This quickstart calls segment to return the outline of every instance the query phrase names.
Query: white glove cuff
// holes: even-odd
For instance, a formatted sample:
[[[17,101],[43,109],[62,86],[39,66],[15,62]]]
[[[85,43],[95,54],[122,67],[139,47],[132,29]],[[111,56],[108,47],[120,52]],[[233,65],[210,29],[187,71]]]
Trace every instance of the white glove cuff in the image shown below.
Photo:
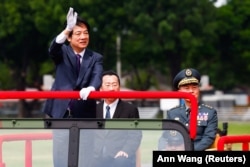
[[[92,86],[88,86],[90,87],[86,87],[91,91],[95,91],[95,88]]]
[[[72,31],[74,29],[69,27],[70,26],[66,26],[66,30],[68,31]]]

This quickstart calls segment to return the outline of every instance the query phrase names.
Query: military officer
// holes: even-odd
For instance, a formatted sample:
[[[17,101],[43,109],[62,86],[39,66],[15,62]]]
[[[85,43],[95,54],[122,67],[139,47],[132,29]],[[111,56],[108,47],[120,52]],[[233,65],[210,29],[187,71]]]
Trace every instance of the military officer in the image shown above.
[[[197,125],[197,133],[196,137],[194,141],[194,150],[197,151],[201,151],[205,150],[211,146],[215,139],[218,124],[217,111],[213,108],[212,107],[202,103],[200,100],[200,89],[199,87],[200,83],[200,79],[201,77],[199,72],[195,69],[191,68],[187,68],[180,71],[175,77],[173,81],[173,85],[174,87],[177,91],[190,93],[196,97],[198,102]],[[189,123],[190,117],[189,119],[190,107],[190,99],[184,99],[184,103],[177,107],[170,109],[167,113],[167,118],[177,120],[181,122],[189,129]]]

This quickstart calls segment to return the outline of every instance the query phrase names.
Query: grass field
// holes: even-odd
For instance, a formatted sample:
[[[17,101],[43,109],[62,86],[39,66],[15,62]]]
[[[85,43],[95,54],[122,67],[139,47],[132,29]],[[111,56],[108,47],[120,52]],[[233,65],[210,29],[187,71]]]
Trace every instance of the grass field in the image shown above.
[[[22,141],[9,141],[3,143],[1,155],[6,167],[21,167],[25,166],[25,143]],[[33,167],[52,167],[52,140],[47,141],[34,141],[32,144],[33,148],[32,151]],[[146,164],[148,164],[144,166],[147,166],[152,163],[152,151],[157,149],[158,140],[162,132],[162,131],[143,130],[143,137],[140,148],[141,150],[141,155],[142,167]],[[250,122],[228,122],[228,135],[250,135]],[[38,133],[51,132],[47,130],[16,130],[0,129],[0,135],[8,134],[27,133]],[[237,144],[233,144],[233,150],[241,150],[241,145]],[[220,122],[219,126],[222,130],[222,122]]]
[[[7,141],[9,142],[4,142],[2,146],[2,151],[1,155],[6,167],[20,167],[25,166],[25,142],[23,141]],[[44,140],[39,141],[33,141],[32,144],[32,166],[35,167],[51,167],[53,166],[52,155],[52,141],[50,140]],[[148,165],[152,163],[152,151],[157,149],[158,140],[162,132],[163,131],[153,131],[143,130],[143,137],[140,148],[141,154],[141,160],[143,164],[147,164]],[[34,133],[32,134],[39,133],[46,133],[50,131],[40,130],[35,130],[37,131],[31,130],[0,130],[0,134],[5,135],[3,134],[7,134]]]
[[[2,150],[0,150],[1,151],[0,156],[2,156],[3,163],[4,163],[6,167],[25,167],[25,142],[23,141],[4,141],[2,145]],[[32,166],[35,167],[52,167],[52,141],[50,140],[37,140],[32,142]],[[30,134],[41,133],[45,133],[52,132],[49,130],[14,130],[12,129],[8,130],[4,129],[0,129],[0,134],[2,135],[15,134]],[[0,162],[0,166],[2,165]]]
[[[228,124],[228,135],[239,135],[246,134],[250,135],[250,122],[239,122],[229,121]],[[222,128],[222,122],[219,122],[219,128],[223,129]]]
[[[226,134],[230,136],[239,135],[250,135],[250,122],[241,122],[235,121],[237,122],[231,121],[229,121],[228,124],[228,134]],[[242,144],[233,144],[232,146],[232,150],[238,151],[236,150],[242,150]],[[219,128],[222,129],[222,122],[219,123]]]

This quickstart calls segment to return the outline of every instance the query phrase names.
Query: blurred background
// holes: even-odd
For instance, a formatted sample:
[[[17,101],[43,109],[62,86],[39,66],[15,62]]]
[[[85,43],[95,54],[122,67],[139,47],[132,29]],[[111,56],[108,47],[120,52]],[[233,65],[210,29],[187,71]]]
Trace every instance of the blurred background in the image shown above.
[[[73,7],[78,14],[89,22],[91,27],[89,48],[99,52],[104,55],[104,69],[112,69],[118,73],[122,80],[122,90],[139,90],[143,91],[152,90],[172,91],[172,80],[179,70],[190,67],[195,68],[202,74],[202,100],[217,109],[220,120],[236,120],[245,121],[250,120],[249,100],[250,86],[250,45],[250,11],[250,0],[198,0],[159,0],[155,1],[131,0],[122,1],[106,0],[83,0],[73,1],[51,0],[28,0],[24,1],[14,0],[1,0],[0,13],[0,90],[19,90],[36,91],[49,90],[53,81],[54,66],[48,55],[48,48],[52,39],[65,28],[64,24],[69,7]],[[39,117],[43,116],[40,110],[44,101],[28,99],[24,100],[0,100],[0,117]],[[167,108],[180,102],[174,100],[170,103],[164,99],[154,100],[131,100],[140,107],[141,117],[145,118],[164,117]]]

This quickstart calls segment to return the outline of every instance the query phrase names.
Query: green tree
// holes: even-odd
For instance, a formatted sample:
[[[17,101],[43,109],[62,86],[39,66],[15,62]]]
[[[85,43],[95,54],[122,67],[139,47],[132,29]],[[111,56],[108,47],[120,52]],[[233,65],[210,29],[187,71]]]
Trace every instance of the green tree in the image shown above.
[[[218,9],[218,15],[217,19],[219,23],[218,36],[219,36],[218,45],[217,43],[219,53],[220,53],[218,58],[217,63],[218,64],[214,70],[215,72],[212,78],[216,87],[225,90],[230,90],[236,86],[240,87],[244,89],[249,86],[250,79],[248,76],[250,69],[249,60],[250,62],[250,51],[249,47],[250,39],[250,24],[249,20],[250,14],[249,7],[250,9],[250,1],[246,0],[239,1],[235,1],[231,0],[233,1],[228,1],[227,5],[224,6]],[[223,78],[223,80],[220,79]]]
[[[0,8],[0,40],[1,44],[0,61],[5,63],[5,66],[11,70],[12,79],[9,85],[1,88],[8,89],[24,90],[28,87],[36,87],[40,88],[41,84],[42,75],[41,71],[47,72],[51,72],[52,68],[45,70],[41,70],[41,65],[47,61],[48,61],[48,55],[47,50],[51,36],[56,32],[50,32],[58,29],[58,24],[62,24],[59,16],[63,11],[59,1],[56,0],[47,2],[30,0],[24,1],[13,0],[9,1],[2,1]],[[24,109],[27,103],[25,100],[20,100],[21,105],[20,116],[29,117],[31,114],[29,108]]]
[[[127,60],[135,67],[139,67],[145,69],[151,66],[159,67],[160,72],[161,71],[169,72],[170,80],[172,79],[181,68],[188,67],[194,67],[198,69],[204,69],[215,59],[217,52],[213,43],[216,39],[216,22],[215,18],[216,10],[212,2],[205,0],[195,1],[197,0],[184,0],[180,2],[175,0],[167,1],[146,1],[139,0],[135,1],[131,1],[126,4],[127,10],[128,11],[133,34],[130,37],[129,42],[132,41],[132,47],[125,46],[126,48],[130,48],[128,53],[126,53]],[[150,71],[147,74],[152,75]]]
[[[143,0],[121,2],[105,0],[105,3],[99,0],[94,1],[84,0],[79,1],[81,7],[80,14],[88,19],[96,31],[94,37],[95,44],[98,41],[97,45],[91,45],[97,48],[100,52],[104,54],[104,68],[115,68],[116,56],[116,49],[115,42],[117,35],[120,35],[122,40],[121,54],[122,64],[124,74],[132,74],[132,81],[130,87],[134,89],[145,90],[149,89],[154,81],[152,74],[156,73],[160,71],[170,77],[165,77],[170,81],[172,78],[182,67],[193,66],[199,69],[207,69],[209,62],[213,62],[216,58],[217,52],[213,42],[216,40],[216,13],[216,9],[211,1],[203,0],[198,1],[194,0],[183,0],[181,3],[175,0],[167,1],[141,1]],[[135,80],[138,84],[132,84]],[[141,73],[142,69],[146,73]],[[102,13],[100,16],[100,10]]]
[[[249,86],[248,74],[250,70],[249,60],[250,54],[248,47],[249,39],[249,1],[245,0],[239,1],[228,1],[227,5],[217,8],[213,5],[213,1],[205,0],[167,0],[150,1],[134,0],[125,1],[95,0],[64,1],[58,0],[41,1],[33,0],[20,1],[16,0],[2,0],[0,7],[0,41],[1,45],[0,58],[1,72],[5,77],[0,77],[1,89],[10,89],[23,90],[27,87],[41,86],[42,74],[53,74],[54,66],[48,56],[47,51],[51,40],[64,28],[66,15],[70,6],[74,8],[80,16],[86,19],[91,24],[90,39],[90,48],[104,54],[104,68],[115,70],[117,58],[117,48],[116,41],[117,37],[121,36],[121,46],[120,55],[122,62],[122,76],[130,76],[127,83],[130,88],[140,90],[147,90],[153,86],[158,88],[160,81],[158,76],[159,72],[164,75],[164,84],[171,84],[172,78],[181,68],[190,67],[196,68],[203,74],[208,74],[213,85],[217,88],[225,90],[232,89],[235,85]]]

